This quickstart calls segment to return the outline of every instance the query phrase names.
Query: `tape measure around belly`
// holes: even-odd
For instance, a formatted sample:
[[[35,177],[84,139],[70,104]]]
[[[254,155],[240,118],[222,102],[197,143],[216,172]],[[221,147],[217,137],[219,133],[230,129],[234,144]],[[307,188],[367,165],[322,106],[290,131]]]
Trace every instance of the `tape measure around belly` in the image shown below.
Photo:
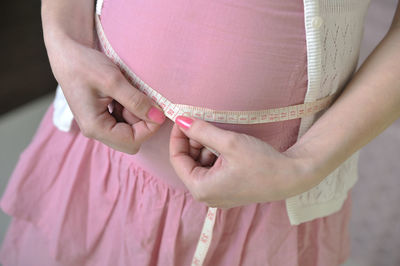
[[[95,24],[98,37],[103,51],[121,70],[121,71],[132,84],[141,91],[152,98],[163,110],[166,116],[174,122],[177,116],[184,115],[202,119],[207,121],[223,123],[238,124],[255,124],[275,122],[299,118],[315,113],[326,108],[335,100],[339,93],[337,92],[313,102],[279,108],[251,111],[237,111],[215,110],[207,108],[181,104],[174,104],[155,90],[145,83],[131,71],[127,65],[121,60],[108,41],[102,28],[98,11],[95,15]],[[205,258],[211,242],[213,230],[217,213],[217,208],[209,207],[191,264],[193,266],[199,266],[203,264]],[[218,152],[206,146],[210,151],[219,156]]]
[[[144,82],[121,60],[108,41],[102,28],[99,16],[95,13],[96,28],[100,43],[104,52],[113,62],[119,66],[122,72],[126,77],[134,86],[153,99],[163,110],[166,116],[174,122],[177,116],[182,115],[194,117],[207,121],[222,123],[237,124],[255,124],[275,122],[300,118],[315,113],[328,107],[335,99],[339,92],[327,96],[316,101],[295,105],[277,108],[249,111],[218,110],[190,105],[180,104],[175,104],[159,93]]]

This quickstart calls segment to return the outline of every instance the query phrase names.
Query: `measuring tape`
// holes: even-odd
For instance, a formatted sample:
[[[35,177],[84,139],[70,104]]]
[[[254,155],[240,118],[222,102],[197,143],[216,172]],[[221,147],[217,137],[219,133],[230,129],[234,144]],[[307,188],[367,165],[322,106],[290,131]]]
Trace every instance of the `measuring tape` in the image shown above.
[[[119,67],[126,78],[138,89],[150,97],[163,109],[165,116],[175,122],[176,117],[180,115],[193,117],[213,122],[236,124],[255,124],[275,122],[299,118],[310,115],[328,107],[336,98],[339,94],[339,91],[313,102],[308,102],[301,104],[278,108],[250,111],[241,111],[219,110],[181,104],[174,104],[155,90],[145,83],[134,73],[129,68],[119,57],[110,44],[105,35],[100,21],[99,9],[95,14],[95,24],[102,51]],[[192,262],[191,266],[199,266],[203,264],[206,255],[211,242],[213,229],[217,212],[217,208],[209,207]],[[206,147],[218,157],[220,153],[207,146]],[[100,3],[98,8],[101,9]]]

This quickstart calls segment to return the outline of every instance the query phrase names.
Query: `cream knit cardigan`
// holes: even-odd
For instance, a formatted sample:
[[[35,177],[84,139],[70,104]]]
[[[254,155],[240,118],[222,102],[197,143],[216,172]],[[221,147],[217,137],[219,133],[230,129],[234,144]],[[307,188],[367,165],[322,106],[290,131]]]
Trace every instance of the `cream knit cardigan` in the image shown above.
[[[304,0],[304,15],[307,50],[308,87],[305,97],[305,102],[311,102],[343,89],[355,72],[359,56],[359,51],[364,29],[364,19],[371,0]],[[317,218],[329,215],[341,209],[350,188],[354,186],[358,178],[358,159],[359,151],[357,151],[332,172],[324,178],[322,182],[308,191],[293,197],[286,199],[287,212],[291,224],[296,225]],[[54,102],[53,124],[62,131],[68,132],[71,126],[73,115],[63,94],[61,87],[57,86]],[[327,109],[301,119],[300,127],[298,135],[299,139]]]

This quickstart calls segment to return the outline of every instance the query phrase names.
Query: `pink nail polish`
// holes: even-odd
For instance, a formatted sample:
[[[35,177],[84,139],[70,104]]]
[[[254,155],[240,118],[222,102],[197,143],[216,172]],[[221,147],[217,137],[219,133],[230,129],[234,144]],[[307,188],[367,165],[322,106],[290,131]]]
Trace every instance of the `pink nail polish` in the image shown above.
[[[157,108],[153,106],[154,107],[151,107],[147,115],[151,120],[157,123],[162,124],[164,122],[165,118],[165,116],[162,111]]]
[[[185,129],[189,129],[193,121],[191,118],[183,116],[178,116],[175,121],[177,124]]]

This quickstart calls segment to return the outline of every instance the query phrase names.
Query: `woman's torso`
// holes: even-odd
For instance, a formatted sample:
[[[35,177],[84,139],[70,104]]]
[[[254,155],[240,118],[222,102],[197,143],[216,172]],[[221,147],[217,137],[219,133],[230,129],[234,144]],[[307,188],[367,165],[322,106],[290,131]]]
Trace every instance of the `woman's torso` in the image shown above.
[[[254,110],[281,107],[303,103],[307,87],[307,61],[303,6],[302,1],[280,0],[190,1],[179,0],[166,2],[153,0],[143,1],[106,0],[103,5],[101,19],[104,30],[111,44],[120,57],[140,79],[174,103],[187,104],[221,110]],[[177,176],[169,162],[168,150],[169,136],[173,122],[167,119],[165,123],[155,135],[141,146],[140,152],[131,157],[145,169],[175,188],[187,190]],[[284,151],[296,142],[300,123],[300,119],[253,125],[239,125],[212,123],[218,127],[251,135],[261,139],[280,151]]]

